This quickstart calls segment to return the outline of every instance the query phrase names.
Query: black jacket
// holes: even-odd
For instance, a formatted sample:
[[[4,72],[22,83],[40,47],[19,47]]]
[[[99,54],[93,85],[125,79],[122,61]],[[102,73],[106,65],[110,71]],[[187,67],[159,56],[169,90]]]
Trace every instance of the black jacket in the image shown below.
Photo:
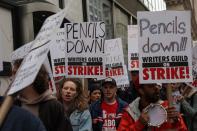
[[[45,127],[44,126],[40,120],[41,119],[39,119],[29,112],[21,108],[16,106],[12,106],[5,119],[0,129],[0,131],[46,131]],[[0,103],[2,103],[3,99],[4,98],[0,97]]]

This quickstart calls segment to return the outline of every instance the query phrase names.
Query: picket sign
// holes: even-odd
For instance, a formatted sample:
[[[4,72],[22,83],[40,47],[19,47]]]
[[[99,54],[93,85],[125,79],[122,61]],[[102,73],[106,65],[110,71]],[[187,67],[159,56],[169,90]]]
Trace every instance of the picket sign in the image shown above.
[[[103,61],[105,50],[104,51],[105,39],[105,26],[104,22],[84,22],[80,23],[65,23],[65,36],[64,34],[65,40],[65,55],[64,53],[65,61],[65,73],[67,77],[88,78],[96,78],[99,76],[105,76],[104,65],[104,59]]]
[[[52,37],[53,37],[53,38],[51,42],[56,44],[52,44],[50,48],[51,61],[52,67],[53,76],[56,77],[61,77],[65,76],[65,52],[66,48],[65,41],[65,29],[63,28],[59,28],[56,33],[54,33]]]
[[[117,76],[113,77],[116,81],[118,89],[119,88],[129,87],[130,83],[129,81],[127,68],[126,65],[123,65],[124,75],[119,77]]]
[[[100,77],[102,76],[97,77],[97,80],[101,80],[106,78],[107,77],[111,77],[116,80],[117,86],[119,88],[124,87],[129,85],[129,81],[128,76],[126,65],[124,63],[124,59],[122,46],[122,42],[121,38],[115,38],[117,39],[113,39],[107,40],[105,42],[105,55],[104,59],[105,69],[105,77]]]
[[[56,32],[57,28],[59,28],[64,18],[65,14],[65,10],[63,10],[51,16],[46,19],[40,31],[33,42],[30,42],[29,45],[25,45],[20,50],[26,49],[25,48],[26,46],[28,47],[26,53],[28,53],[27,55],[25,54],[21,54],[17,55],[17,52],[13,55],[15,59],[22,57],[20,56],[25,56],[24,60],[23,61],[16,74],[16,76],[12,83],[9,92],[8,90],[8,95],[14,94],[15,93],[26,87],[32,83],[35,79],[42,65],[48,54],[51,43],[50,41],[52,33]]]
[[[192,71],[192,67],[191,32],[191,11],[159,11],[157,12],[137,12],[138,24],[138,29],[139,65],[139,71],[140,83],[166,83],[187,82],[193,82]]]
[[[139,59],[138,44],[138,29],[137,25],[128,25],[128,70],[131,71],[138,71],[139,69]]]
[[[57,90],[56,89],[54,78],[52,72],[48,58],[46,56],[46,58],[43,65],[44,65],[48,74],[50,79],[49,84],[49,88],[52,92],[52,94],[56,94]]]
[[[46,58],[49,50],[49,45],[50,47],[49,41],[43,40],[40,47],[36,49],[37,48],[32,49],[27,55],[24,59],[16,74],[16,76],[12,84],[11,85],[9,92],[8,90],[8,95],[9,95],[13,94],[22,89],[30,85],[35,79],[42,65],[42,64]]]
[[[22,59],[28,54],[31,49],[33,45],[34,40],[33,42],[32,40],[32,42],[30,42],[17,49],[11,53],[11,60],[13,61],[18,59]]]

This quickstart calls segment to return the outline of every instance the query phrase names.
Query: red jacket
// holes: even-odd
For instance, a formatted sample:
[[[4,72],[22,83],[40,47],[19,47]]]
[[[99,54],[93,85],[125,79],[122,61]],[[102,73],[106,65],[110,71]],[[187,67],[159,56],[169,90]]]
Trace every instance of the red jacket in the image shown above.
[[[130,107],[127,107],[127,108],[123,113],[118,129],[118,131],[142,131],[145,127],[139,120],[139,119],[136,120],[136,122],[130,114],[129,115],[128,108]],[[186,126],[180,114],[179,119],[179,121],[175,123],[166,122],[164,123],[159,127],[150,127],[148,128],[154,131],[168,131],[169,128],[169,131],[172,131],[172,129],[175,129],[175,131],[188,131]],[[166,101],[162,102],[161,104],[164,108],[168,106],[168,102]],[[138,104],[139,106],[139,103]]]

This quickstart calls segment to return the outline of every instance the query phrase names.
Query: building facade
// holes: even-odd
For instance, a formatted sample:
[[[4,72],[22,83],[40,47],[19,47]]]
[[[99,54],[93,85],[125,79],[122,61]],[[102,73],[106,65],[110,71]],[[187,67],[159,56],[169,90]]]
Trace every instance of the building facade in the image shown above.
[[[191,18],[192,16],[191,20],[192,32],[193,43],[196,43],[197,39],[197,1],[195,0],[164,0],[166,1],[167,9],[170,10],[190,10],[191,12]]]

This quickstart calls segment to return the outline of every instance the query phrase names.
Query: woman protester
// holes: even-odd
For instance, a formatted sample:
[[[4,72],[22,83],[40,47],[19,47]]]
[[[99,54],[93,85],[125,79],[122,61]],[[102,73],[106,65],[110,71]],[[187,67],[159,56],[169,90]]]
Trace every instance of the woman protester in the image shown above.
[[[70,118],[71,126],[72,124],[73,131],[91,131],[92,129],[92,122],[90,113],[88,109],[88,100],[86,96],[80,80],[78,79],[64,79],[60,91],[60,101],[63,103],[66,115]]]

